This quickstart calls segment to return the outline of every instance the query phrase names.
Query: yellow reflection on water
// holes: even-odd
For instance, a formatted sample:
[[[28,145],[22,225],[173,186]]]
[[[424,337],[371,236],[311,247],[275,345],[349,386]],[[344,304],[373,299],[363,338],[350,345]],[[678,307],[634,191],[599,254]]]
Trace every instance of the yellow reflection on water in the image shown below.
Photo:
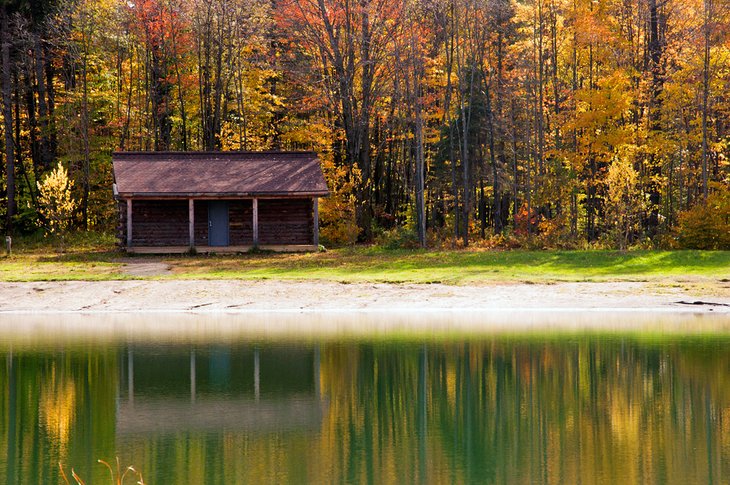
[[[41,385],[39,408],[41,421],[46,431],[59,447],[61,456],[65,456],[70,435],[75,420],[76,402],[76,388],[74,383],[63,371],[59,372],[57,364],[53,362],[49,378]]]

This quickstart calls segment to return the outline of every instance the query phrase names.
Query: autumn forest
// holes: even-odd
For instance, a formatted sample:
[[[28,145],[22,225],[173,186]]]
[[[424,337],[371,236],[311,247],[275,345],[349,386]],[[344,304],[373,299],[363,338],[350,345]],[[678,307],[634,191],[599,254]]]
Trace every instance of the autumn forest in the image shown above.
[[[730,247],[730,5],[723,0],[0,0],[2,117],[0,144],[4,169],[0,181],[0,224],[7,234],[30,234],[47,225],[38,186],[59,162],[68,169],[75,229],[114,232],[117,222],[110,154],[122,150],[314,150],[321,158],[331,194],[320,206],[322,241],[329,245],[372,241],[400,246],[569,247]]]

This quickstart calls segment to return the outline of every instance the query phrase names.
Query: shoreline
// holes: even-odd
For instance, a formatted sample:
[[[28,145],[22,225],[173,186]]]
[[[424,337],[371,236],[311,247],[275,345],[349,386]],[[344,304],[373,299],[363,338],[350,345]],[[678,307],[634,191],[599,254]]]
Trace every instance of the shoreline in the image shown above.
[[[184,312],[218,312],[241,313],[253,312],[406,311],[417,313],[427,311],[491,311],[514,310],[547,311],[554,309],[577,311],[653,311],[730,313],[730,284],[694,285],[648,282],[607,282],[499,283],[472,285],[366,283],[341,283],[328,281],[250,280],[192,280],[126,280],[106,281],[0,282],[0,314],[17,313],[70,313],[121,312],[125,313]]]
[[[52,344],[65,341],[84,340],[187,342],[214,340],[312,338],[378,338],[382,336],[416,336],[421,339],[442,336],[477,336],[537,332],[655,332],[677,334],[730,333],[730,298],[725,296],[725,288],[704,291],[645,283],[621,283],[498,284],[478,286],[452,286],[437,284],[347,284],[324,282],[187,280],[165,281],[136,281],[12,283],[0,283],[0,329],[5,343],[24,345],[40,341]],[[680,301],[714,303],[698,305],[677,303]]]
[[[414,341],[487,339],[514,336],[522,340],[534,337],[596,335],[658,335],[668,337],[699,337],[706,336],[730,338],[730,318],[729,314],[698,313],[610,311],[572,312],[553,311],[547,312],[504,311],[500,312],[432,312],[415,314],[389,313],[385,319],[383,312],[265,313],[232,314],[220,313],[160,313],[54,314],[50,319],[48,314],[0,314],[0,345],[18,349],[41,346],[52,349],[77,345],[126,342],[144,346],[166,344],[203,344],[244,341],[294,341],[393,340]]]

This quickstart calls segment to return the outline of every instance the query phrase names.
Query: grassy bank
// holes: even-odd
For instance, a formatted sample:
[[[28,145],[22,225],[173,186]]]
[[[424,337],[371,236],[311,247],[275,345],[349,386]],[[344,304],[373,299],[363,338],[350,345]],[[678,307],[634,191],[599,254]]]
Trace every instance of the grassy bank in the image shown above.
[[[674,279],[686,277],[700,277],[716,279],[730,278],[730,252],[666,251],[646,251],[625,253],[605,251],[516,251],[501,252],[384,250],[376,248],[353,248],[308,255],[254,255],[237,257],[182,258],[171,261],[174,277],[191,278],[235,278],[323,279],[347,282],[403,282],[460,284],[501,281],[510,282],[587,281]]]
[[[716,281],[730,278],[730,251],[720,251],[436,251],[387,250],[371,247],[346,248],[311,254],[283,254],[261,253],[234,255],[160,256],[128,256],[114,250],[112,241],[104,237],[92,240],[70,241],[66,253],[60,254],[45,244],[20,244],[11,256],[0,257],[0,281],[159,279],[317,279],[345,282],[396,282],[466,284],[501,282],[603,281],[680,281],[684,279]],[[147,271],[137,271],[144,266]]]

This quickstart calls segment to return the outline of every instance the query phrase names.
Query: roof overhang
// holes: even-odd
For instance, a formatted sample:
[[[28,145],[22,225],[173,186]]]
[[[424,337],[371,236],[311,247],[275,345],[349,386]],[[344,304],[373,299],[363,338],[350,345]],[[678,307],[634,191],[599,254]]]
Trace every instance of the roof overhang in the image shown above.
[[[282,192],[280,193],[118,193],[117,197],[121,199],[168,199],[172,200],[187,199],[227,199],[282,198],[301,198],[324,197],[328,196],[330,192],[318,192],[298,193]]]
[[[115,181],[115,197],[123,199],[179,199],[202,198],[216,199],[225,198],[289,198],[326,197],[329,193],[318,156],[312,152],[116,152],[112,156]]]

